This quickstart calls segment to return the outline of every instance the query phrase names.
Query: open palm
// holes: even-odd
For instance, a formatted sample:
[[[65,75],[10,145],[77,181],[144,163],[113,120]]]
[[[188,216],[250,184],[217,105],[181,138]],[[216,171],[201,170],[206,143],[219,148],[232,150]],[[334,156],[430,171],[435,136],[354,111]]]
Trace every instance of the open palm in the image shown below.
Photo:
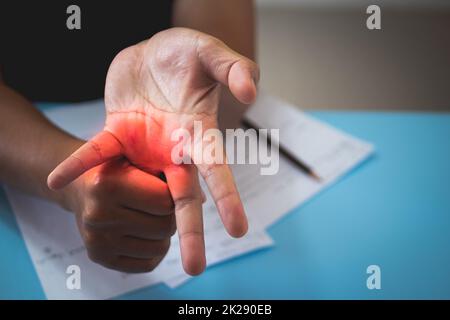
[[[106,121],[104,129],[59,165],[49,176],[48,183],[51,189],[60,189],[91,168],[114,158],[123,156],[140,169],[155,175],[164,173],[175,204],[175,211],[184,269],[191,274],[198,274],[204,269],[205,263],[202,214],[202,198],[197,169],[205,180],[213,197],[225,227],[232,236],[242,236],[247,231],[247,223],[243,207],[230,170],[226,164],[205,164],[193,154],[190,154],[193,164],[175,164],[171,158],[172,149],[178,143],[171,139],[173,131],[182,128],[192,132],[194,128],[194,121],[201,121],[203,130],[217,127],[217,116],[221,85],[227,85],[237,99],[244,103],[251,103],[256,97],[255,81],[258,71],[253,62],[231,50],[215,38],[193,30],[174,28],[159,33],[146,41],[125,49],[116,56],[109,69],[105,89]],[[195,140],[192,144],[201,144],[202,140]]]

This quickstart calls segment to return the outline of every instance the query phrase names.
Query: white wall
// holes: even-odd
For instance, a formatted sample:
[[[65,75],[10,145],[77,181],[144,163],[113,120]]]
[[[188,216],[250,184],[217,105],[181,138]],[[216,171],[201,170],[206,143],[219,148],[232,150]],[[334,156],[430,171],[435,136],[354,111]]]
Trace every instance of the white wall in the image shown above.
[[[388,9],[382,6],[382,31],[370,31],[366,29],[364,5],[340,9],[325,7],[321,9],[304,7],[258,8],[258,60],[261,70],[260,86],[269,92],[306,109],[336,109],[431,110],[450,111],[450,41],[450,10],[422,8],[409,10],[401,8]],[[337,2],[356,3],[349,0],[334,0]]]

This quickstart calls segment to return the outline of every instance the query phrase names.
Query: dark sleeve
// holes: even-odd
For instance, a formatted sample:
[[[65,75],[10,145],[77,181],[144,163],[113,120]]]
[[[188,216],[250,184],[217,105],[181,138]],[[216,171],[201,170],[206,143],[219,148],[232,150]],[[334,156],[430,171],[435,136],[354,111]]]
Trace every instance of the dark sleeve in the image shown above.
[[[152,1],[130,0],[125,1],[87,0],[75,1],[81,10],[81,30],[69,30],[66,26],[67,15],[66,10],[74,1],[60,0],[56,1],[46,0],[35,1],[16,0],[12,1],[2,1],[0,7],[0,62],[2,66],[4,81],[9,85],[33,101],[53,101],[66,102],[96,99],[103,96],[105,80],[109,65],[117,53],[125,48],[148,38],[158,32],[171,26],[172,1]]]

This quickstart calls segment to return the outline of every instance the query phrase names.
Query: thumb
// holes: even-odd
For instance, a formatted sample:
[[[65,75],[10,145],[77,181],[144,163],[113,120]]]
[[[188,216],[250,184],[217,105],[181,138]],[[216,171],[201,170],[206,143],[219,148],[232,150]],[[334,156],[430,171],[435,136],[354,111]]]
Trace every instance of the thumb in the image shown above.
[[[250,104],[256,99],[256,84],[259,80],[259,69],[256,63],[249,59],[239,54],[228,47],[221,41],[212,37],[208,36],[198,42],[198,56],[203,67],[211,78],[228,87],[232,93],[241,103]]]
[[[122,152],[121,144],[109,131],[102,131],[87,142],[61,163],[49,174],[47,181],[48,187],[53,190],[61,189],[84,173],[90,169],[111,159],[120,156]]]

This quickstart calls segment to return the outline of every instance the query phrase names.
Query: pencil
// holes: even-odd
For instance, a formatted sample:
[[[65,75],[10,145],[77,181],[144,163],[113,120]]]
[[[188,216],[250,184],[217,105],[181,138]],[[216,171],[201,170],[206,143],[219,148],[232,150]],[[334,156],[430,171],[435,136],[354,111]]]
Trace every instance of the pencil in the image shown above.
[[[319,175],[315,173],[313,169],[309,166],[300,160],[295,156],[287,150],[280,145],[278,143],[279,152],[290,161],[304,172],[313,178],[319,181],[321,181],[321,179]],[[247,119],[243,118],[242,123],[243,125],[248,128],[255,129],[256,132],[259,137],[259,132],[260,128],[253,123]],[[267,138],[269,146],[272,144],[270,135],[268,134]]]

